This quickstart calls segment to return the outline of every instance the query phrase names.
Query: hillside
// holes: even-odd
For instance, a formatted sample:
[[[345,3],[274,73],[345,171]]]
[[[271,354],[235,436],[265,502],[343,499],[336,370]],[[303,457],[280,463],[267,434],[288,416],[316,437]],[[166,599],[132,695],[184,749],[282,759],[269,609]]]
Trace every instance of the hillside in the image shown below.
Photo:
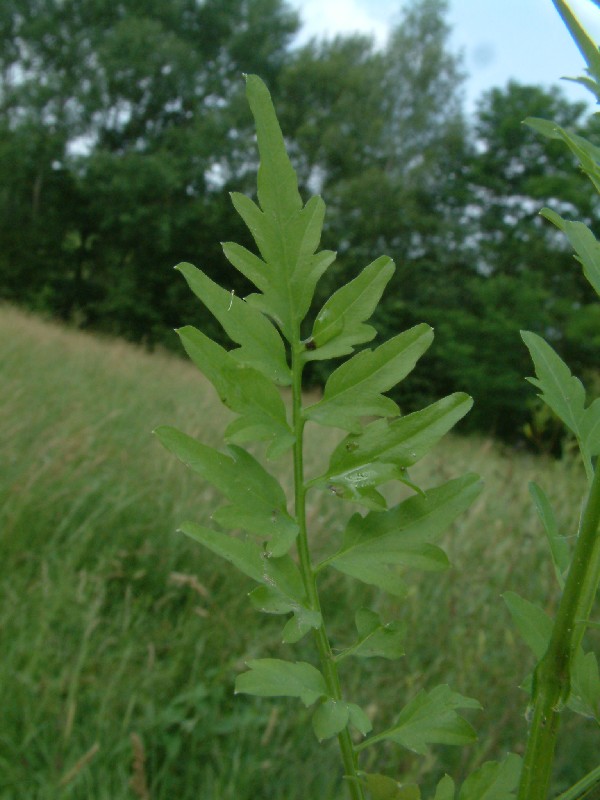
[[[207,522],[215,497],[156,443],[150,432],[159,424],[173,424],[215,446],[227,419],[210,386],[189,363],[170,355],[144,352],[126,344],[69,330],[0,305],[0,503],[0,708],[0,798],[119,800],[127,798],[229,800],[327,800],[338,796],[333,743],[317,758],[317,742],[296,727],[296,705],[233,696],[233,679],[248,657],[278,654],[279,623],[252,611],[245,594],[250,589],[218,561],[176,532],[177,524],[190,517]],[[451,748],[436,750],[441,762],[409,758],[398,748],[383,751],[382,771],[438,777],[443,766],[457,775],[481,761],[501,756],[522,733],[525,694],[516,688],[533,664],[511,628],[500,594],[511,588],[536,601],[554,595],[552,571],[526,484],[534,479],[550,491],[565,529],[573,517],[569,486],[582,479],[575,467],[502,449],[489,440],[448,437],[416,475],[426,487],[471,468],[484,476],[487,485],[483,497],[449,534],[448,548],[454,568],[441,576],[411,578],[409,596],[403,601],[383,597],[338,578],[329,580],[337,601],[332,604],[340,642],[353,623],[343,613],[345,596],[376,608],[386,619],[401,619],[407,626],[407,657],[396,666],[371,660],[350,679],[380,727],[418,687],[442,681],[482,701],[486,710],[472,717],[481,739],[458,764]],[[586,748],[586,725],[567,717],[559,773],[565,780],[595,766],[594,752]],[[326,497],[310,509],[310,524],[324,549],[340,530],[342,510],[333,497]],[[308,468],[323,457],[323,431],[309,440]],[[296,656],[311,659],[310,643],[300,644]]]

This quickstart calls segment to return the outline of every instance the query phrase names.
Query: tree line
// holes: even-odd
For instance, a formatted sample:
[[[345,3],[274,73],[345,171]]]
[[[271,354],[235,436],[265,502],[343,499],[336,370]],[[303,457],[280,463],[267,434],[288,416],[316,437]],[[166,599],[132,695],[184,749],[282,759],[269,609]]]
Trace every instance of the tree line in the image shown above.
[[[383,339],[421,320],[436,328],[436,341],[418,374],[404,383],[399,405],[407,411],[452,390],[468,390],[476,400],[468,425],[511,439],[530,419],[532,391],[522,379],[530,367],[517,331],[523,327],[545,336],[580,374],[593,368],[600,338],[600,313],[564,241],[537,213],[544,204],[595,228],[598,216],[597,202],[559,143],[542,139],[520,123],[527,116],[545,117],[593,138],[595,122],[586,118],[586,106],[568,101],[560,90],[511,83],[483,94],[474,115],[465,115],[462,93],[465,76],[459,55],[451,51],[446,0],[410,0],[383,50],[366,37],[346,36],[294,45],[299,17],[281,0],[5,0],[0,19],[0,298],[88,328],[105,331],[150,345],[175,345],[174,327],[190,322],[210,329],[211,321],[171,268],[180,261],[190,261],[241,297],[250,290],[222,255],[223,238],[253,247],[229,200],[230,190],[251,192],[257,156],[241,73],[258,73],[270,87],[305,197],[319,191],[328,205],[323,247],[337,250],[337,261],[319,287],[316,304],[383,252],[395,259],[397,270],[375,321]]]

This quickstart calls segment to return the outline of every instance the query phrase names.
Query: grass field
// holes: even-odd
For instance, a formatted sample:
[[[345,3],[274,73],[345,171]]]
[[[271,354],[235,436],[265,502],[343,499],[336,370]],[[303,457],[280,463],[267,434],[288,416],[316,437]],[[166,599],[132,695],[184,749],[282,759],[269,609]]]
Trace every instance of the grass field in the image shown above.
[[[248,657],[292,653],[278,644],[281,622],[254,612],[245,597],[252,585],[175,530],[186,517],[207,522],[216,498],[155,442],[150,431],[159,424],[172,424],[216,446],[227,419],[211,388],[192,366],[170,355],[146,353],[127,345],[68,330],[0,306],[0,710],[0,800],[119,800],[141,798],[166,800],[337,800],[342,797],[335,742],[319,749],[299,704],[233,696],[233,681]],[[341,644],[351,636],[352,616],[343,610],[346,603],[367,605],[408,625],[407,656],[398,663],[369,661],[344,664],[348,694],[367,708],[376,729],[388,723],[415,691],[442,681],[482,702],[485,710],[471,716],[481,735],[478,744],[466,749],[437,748],[425,759],[411,756],[392,744],[366,752],[364,765],[430,786],[447,770],[458,778],[484,760],[501,757],[509,748],[519,752],[525,729],[525,694],[518,688],[533,662],[513,630],[500,595],[510,588],[551,609],[556,593],[541,530],[528,495],[527,483],[534,479],[550,492],[563,529],[572,531],[582,476],[574,466],[500,448],[489,439],[450,437],[414,473],[428,487],[472,468],[486,479],[484,495],[446,536],[453,569],[441,576],[414,575],[406,601],[388,598],[340,576],[326,575],[322,583],[331,630]],[[566,713],[555,780],[557,791],[597,764],[597,747],[590,724]],[[333,497],[316,498],[309,515],[316,548],[326,549],[335,541],[347,512]],[[322,462],[337,434],[309,430],[308,467]],[[295,648],[293,658],[313,660],[309,637]],[[278,464],[276,470],[288,484],[290,475]]]

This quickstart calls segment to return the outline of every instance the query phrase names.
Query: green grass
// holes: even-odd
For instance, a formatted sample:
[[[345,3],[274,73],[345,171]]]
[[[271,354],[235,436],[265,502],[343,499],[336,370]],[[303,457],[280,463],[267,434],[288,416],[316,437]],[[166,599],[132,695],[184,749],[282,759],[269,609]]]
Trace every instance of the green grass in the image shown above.
[[[170,355],[146,353],[127,345],[71,331],[0,306],[0,593],[0,800],[39,798],[190,800],[334,800],[340,793],[335,742],[319,750],[299,703],[233,697],[233,683],[246,658],[278,654],[281,622],[253,612],[246,597],[251,585],[175,530],[186,517],[207,522],[217,499],[155,441],[150,432],[158,424],[172,424],[216,446],[228,419],[211,388],[191,365]],[[414,758],[392,744],[366,752],[364,765],[431,785],[446,770],[458,777],[484,760],[498,758],[524,741],[524,693],[517,688],[534,663],[514,632],[500,597],[509,588],[548,607],[557,597],[542,535],[526,487],[534,478],[550,492],[561,523],[570,531],[577,513],[569,498],[580,493],[582,477],[577,467],[499,448],[489,439],[448,438],[414,475],[427,487],[472,468],[484,476],[487,489],[475,506],[446,537],[454,568],[442,576],[412,575],[406,600],[387,598],[339,575],[324,575],[322,587],[340,646],[352,636],[338,610],[351,597],[375,608],[387,619],[398,618],[408,624],[407,657],[396,664],[373,661],[345,663],[342,676],[355,698],[364,703],[381,729],[414,691],[441,681],[482,702],[486,709],[472,718],[481,735],[478,745],[462,750],[438,748],[426,759]],[[556,791],[596,765],[597,756],[589,725],[566,713],[557,768]],[[334,497],[315,495],[308,515],[316,548],[325,551],[335,540],[344,521]],[[323,461],[338,436],[308,429],[308,469]],[[297,658],[313,659],[310,639],[296,647]],[[289,469],[275,466],[285,485],[290,483]]]

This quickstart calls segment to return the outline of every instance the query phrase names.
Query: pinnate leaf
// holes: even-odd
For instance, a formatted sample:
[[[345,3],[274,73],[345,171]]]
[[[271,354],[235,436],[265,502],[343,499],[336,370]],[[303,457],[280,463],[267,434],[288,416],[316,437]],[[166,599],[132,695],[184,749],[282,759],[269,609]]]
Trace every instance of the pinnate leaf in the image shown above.
[[[312,718],[313,729],[318,740],[322,741],[338,734],[349,724],[356,728],[363,736],[372,731],[372,725],[368,716],[358,705],[341,700],[327,698],[315,711]]]
[[[536,656],[538,662],[546,652],[552,631],[552,620],[545,612],[534,604],[513,592],[509,591],[503,594],[503,599],[523,640]]]
[[[585,653],[580,647],[573,661],[571,680],[571,694],[568,700],[567,704],[570,709],[583,716],[595,719],[600,725],[600,677],[598,663],[596,656],[593,652]]]
[[[521,332],[522,337],[530,352],[536,371],[536,378],[528,378],[530,382],[540,390],[540,396],[543,400],[576,436],[589,467],[591,457],[600,454],[600,399],[595,400],[586,410],[585,405],[585,390],[580,380],[573,375],[565,363],[545,340],[532,332]]]
[[[265,613],[283,615],[291,612],[293,616],[285,625],[282,638],[285,643],[297,642],[312,629],[318,628],[323,623],[319,612],[309,608],[306,599],[304,586],[300,572],[295,562],[290,558],[265,558],[262,585],[253,590],[249,596],[252,603],[257,609]]]
[[[478,770],[468,777],[462,786],[457,800],[515,800],[521,769],[521,758],[514,754],[510,754],[501,762],[486,762]]]
[[[283,342],[276,328],[264,315],[239,298],[224,289],[214,282],[200,270],[188,263],[182,263],[176,268],[182,273],[193,292],[206,306],[217,319],[229,337],[241,346],[228,353],[242,365],[253,367],[261,372],[269,379],[280,385],[289,385],[291,381],[291,374],[287,361]]]
[[[472,399],[465,394],[457,393],[439,401],[420,411],[389,421],[385,419],[376,420],[365,427],[361,434],[349,434],[333,452],[327,472],[309,482],[308,486],[318,486],[325,487],[340,497],[374,510],[384,510],[387,506],[385,498],[374,488],[389,481],[400,481],[418,492],[422,492],[409,478],[407,468],[422,458],[460,418],[466,414],[472,405]]]
[[[189,356],[214,386],[223,404],[241,416],[229,425],[225,434],[229,441],[239,444],[254,440],[265,440],[269,442],[268,455],[272,457],[278,456],[293,444],[294,437],[287,421],[285,406],[277,388],[261,373],[250,367],[241,366],[227,351],[195,328],[187,326],[178,331],[184,347]]]
[[[463,745],[475,741],[477,737],[472,726],[457,713],[456,709],[481,709],[480,704],[474,699],[465,697],[453,691],[446,685],[439,685],[429,692],[421,690],[401,712],[395,725],[389,729],[368,739],[356,748],[361,749],[383,740],[390,740],[419,754],[425,754],[430,744]]]
[[[403,785],[391,777],[376,773],[363,773],[362,776],[367,787],[371,800],[420,800],[421,796],[420,790],[418,786],[414,784],[407,784]]]
[[[325,681],[320,671],[310,664],[305,662],[290,662],[278,659],[267,658],[252,660],[247,663],[249,670],[236,677],[235,692],[265,697],[283,696],[290,697],[297,697],[308,707],[322,697],[327,696],[327,691]]]
[[[316,709],[313,715],[312,720],[313,730],[319,742],[331,738],[336,735],[347,726],[349,719],[349,711],[348,704],[343,701],[329,698]]]
[[[322,618],[320,613],[304,606],[299,606],[296,604],[290,609],[294,614],[288,621],[284,627],[282,634],[282,642],[290,644],[295,643],[302,639],[309,631],[320,628],[322,622]]]
[[[334,253],[327,251],[314,254],[319,242],[325,211],[324,202],[318,197],[311,198],[303,209],[292,217],[283,219],[275,215],[264,212],[251,200],[243,195],[234,192],[232,199],[234,206],[248,227],[263,259],[264,267],[263,271],[269,280],[259,279],[262,294],[251,294],[246,299],[248,303],[273,318],[289,341],[293,338],[296,324],[305,316],[312,300],[316,283],[335,257]],[[234,266],[245,269],[253,265],[252,275],[259,277],[259,260],[249,262],[248,256],[226,244],[225,253],[233,256]]]
[[[259,546],[253,542],[236,538],[218,531],[200,525],[192,522],[184,522],[180,528],[181,532],[200,543],[212,552],[228,561],[244,574],[260,583],[264,580],[265,572],[265,559]]]
[[[243,275],[261,291],[267,291],[269,284],[269,278],[267,264],[256,255],[241,245],[231,242],[223,242],[222,246],[224,254],[229,262]]]
[[[222,453],[169,426],[156,428],[155,433],[163,445],[194,471],[218,489],[232,504],[216,511],[213,517],[218,523],[231,529],[239,528],[255,534],[270,543],[269,550],[272,555],[280,556],[287,552],[294,541],[298,531],[298,526],[288,513],[286,507],[286,496],[278,481],[252,456],[241,448],[231,445],[229,449],[230,455]]]
[[[541,134],[549,138],[563,141],[578,159],[583,170],[591,180],[597,192],[600,192],[600,148],[594,145],[590,141],[547,120],[536,118],[527,118],[523,122]]]
[[[436,788],[436,792],[433,800],[454,800],[455,796],[455,787],[454,782],[449,775],[445,775],[439,782]]]
[[[560,215],[548,208],[543,208],[541,214],[559,228],[566,236],[577,254],[577,258],[582,265],[584,274],[596,292],[600,296],[600,245],[592,232],[584,223],[564,220]]]
[[[566,704],[570,709],[584,716],[595,718],[600,722],[600,680],[597,660],[594,653],[585,653],[580,646],[571,662],[571,691]],[[505,592],[503,598],[508,607],[514,622],[522,638],[534,653],[538,663],[547,651],[552,632],[552,620],[543,610],[512,592]]]
[[[297,565],[288,555],[279,558],[269,557],[253,542],[237,538],[192,522],[185,522],[179,529],[184,533],[236,567],[240,571],[261,585],[249,594],[254,606],[267,613],[280,614],[293,613],[294,616],[286,626],[289,635],[283,640],[291,642],[299,640],[310,628],[318,628],[322,622],[320,613],[309,609],[302,580]]]
[[[393,261],[386,256],[382,256],[368,266],[354,279],[336,291],[326,302],[316,317],[309,342],[312,349],[307,349],[304,356],[305,361],[331,358],[346,355],[352,352],[355,345],[369,341],[376,335],[376,330],[371,326],[364,323],[374,311],[386,285],[394,272]]]
[[[356,513],[351,517],[344,533],[342,544],[337,553],[322,563],[320,567],[327,564],[366,583],[375,585],[395,595],[401,596],[406,592],[401,577],[407,567],[435,571],[445,569],[449,563],[443,551],[432,543],[438,538],[452,521],[470,505],[482,488],[477,475],[469,474],[428,491],[424,496],[418,495],[408,499],[386,512],[371,512],[364,517]]]
[[[580,381],[572,375],[568,367],[547,342],[536,334],[523,331],[521,335],[530,352],[536,371],[537,377],[527,379],[542,392],[541,397],[548,406],[552,409],[574,434],[578,437],[584,411],[585,391]]]
[[[433,330],[427,324],[421,324],[392,338],[374,350],[363,350],[344,363],[332,373],[326,383],[322,400],[304,410],[306,417],[321,424],[345,429],[354,432],[360,431],[360,418],[367,415],[394,416],[400,412],[395,402],[381,393],[388,391],[406,376],[414,367],[419,358],[431,344],[433,337]]]
[[[302,201],[298,191],[296,174],[287,154],[283,137],[269,91],[263,81],[255,75],[246,75],[246,94],[255,122],[259,150],[261,159],[258,171],[258,198],[263,210],[274,215],[280,215],[284,218],[291,216],[302,207]]]
[[[388,659],[397,659],[404,655],[405,628],[393,622],[383,625],[377,613],[365,608],[361,608],[356,612],[355,621],[358,634],[358,639],[351,647],[337,655],[335,660],[339,661],[349,655],[357,656],[365,658],[376,657],[382,657]]]
[[[556,576],[562,590],[564,586],[564,578],[570,562],[570,553],[567,541],[560,533],[554,512],[544,491],[536,484],[532,482],[529,486],[529,490],[544,528],[550,548]]]
[[[293,339],[297,326],[309,309],[317,282],[336,255],[330,252],[315,253],[320,240],[325,210],[324,202],[318,197],[312,197],[304,207],[298,191],[297,178],[286,151],[283,137],[268,90],[258,76],[250,75],[246,77],[246,93],[255,120],[260,161],[258,173],[258,205],[244,195],[232,193],[232,202],[249,229],[261,254],[262,260],[231,244],[225,245],[225,253],[234,265],[253,281],[262,294],[252,294],[247,299],[248,303],[273,318],[289,341]]]
[[[391,421],[383,420],[376,420],[365,427],[361,433],[347,435],[332,453],[327,472],[322,480],[332,483],[341,483],[345,480],[352,480],[356,472],[367,469],[377,462],[392,464],[401,468],[409,467],[421,460],[458,421],[467,414],[474,401],[467,395],[461,392],[456,392],[435,402],[423,409]]]

